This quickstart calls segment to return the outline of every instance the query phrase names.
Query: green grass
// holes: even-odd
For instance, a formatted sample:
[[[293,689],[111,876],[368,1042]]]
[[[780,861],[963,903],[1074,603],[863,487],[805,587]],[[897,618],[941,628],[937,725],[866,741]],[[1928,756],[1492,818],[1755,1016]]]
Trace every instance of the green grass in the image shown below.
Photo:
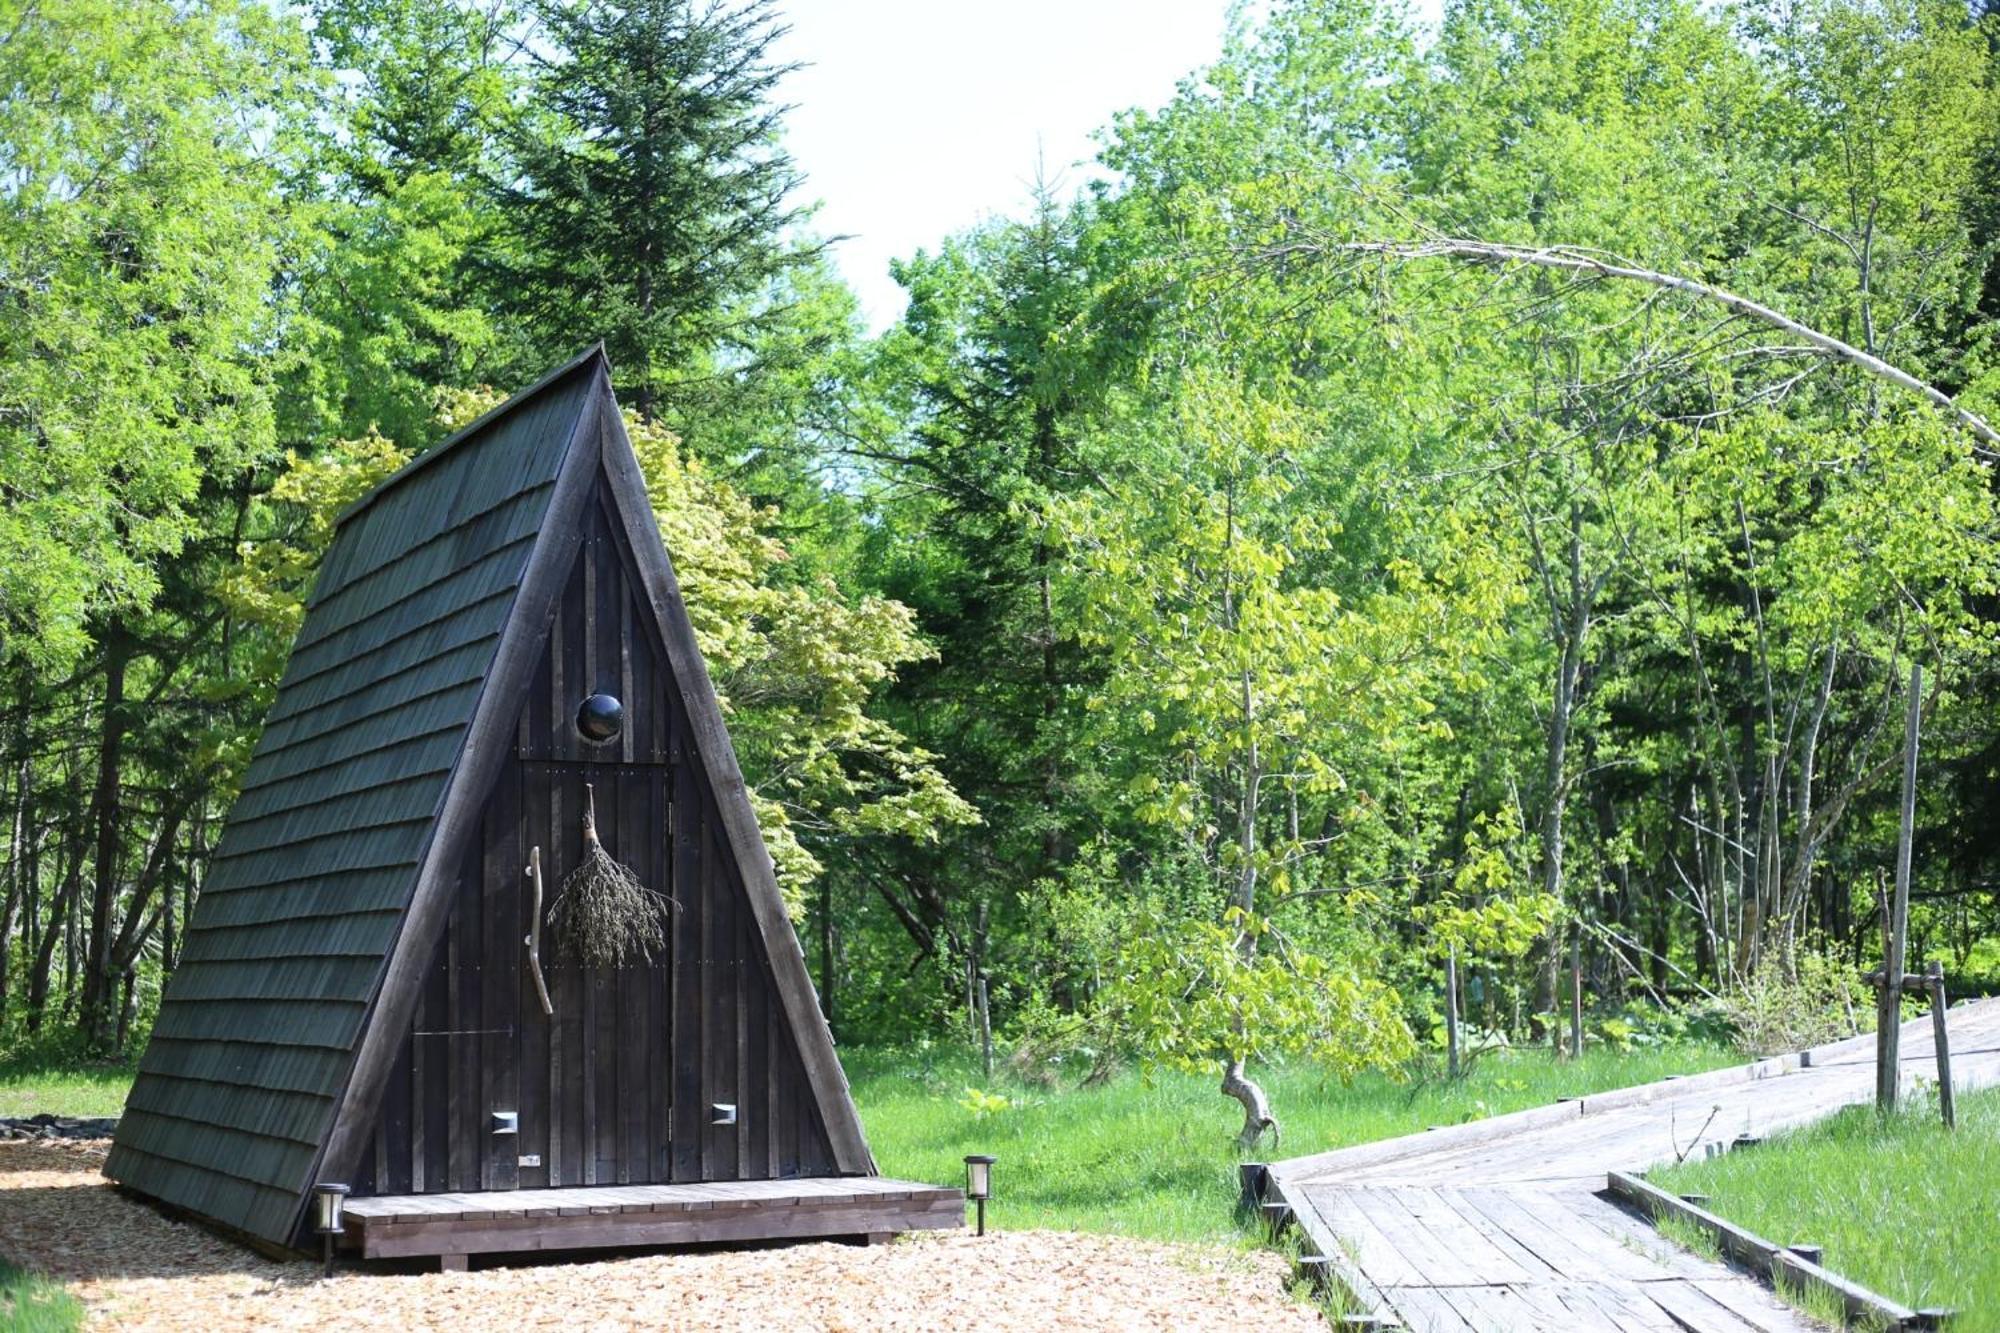
[[[1242,1236],[1232,1217],[1238,1183],[1233,1137],[1242,1120],[1235,1104],[1220,1096],[1215,1079],[1163,1073],[1150,1083],[1130,1073],[1097,1088],[1041,1089],[1001,1075],[984,1084],[975,1062],[935,1046],[927,1051],[843,1050],[843,1058],[872,1148],[884,1174],[948,1184],[963,1179],[962,1156],[983,1151],[997,1156],[989,1221],[998,1227],[1067,1229],[1177,1240],[1232,1240]],[[1545,1051],[1490,1053],[1459,1083],[1363,1076],[1346,1085],[1299,1066],[1262,1072],[1284,1132],[1283,1143],[1259,1156],[1291,1157],[1393,1136],[1738,1062],[1742,1057],[1720,1046],[1690,1044],[1625,1054],[1592,1049],[1581,1062],[1556,1062]],[[970,1086],[1008,1098],[1008,1108],[979,1116],[961,1104]]]
[[[82,1326],[84,1312],[81,1303],[53,1281],[0,1260],[0,1329],[10,1333],[64,1333]]]
[[[2000,1180],[2000,1089],[1961,1097],[1955,1133],[1940,1126],[1934,1101],[1916,1104],[1884,1125],[1868,1108],[1853,1108],[1825,1121],[1770,1139],[1756,1148],[1653,1173],[1653,1180],[1672,1191],[1708,1193],[1709,1209],[1777,1244],[1816,1243],[1825,1247],[1824,1266],[1892,1299],[1914,1307],[1943,1305],[1963,1311],[1954,1333],[2000,1333],[2000,1206],[1996,1206],[1995,1182]]]
[[[16,1052],[0,1058],[0,1117],[15,1118],[44,1113],[70,1117],[111,1117],[120,1114],[134,1074],[131,1063],[92,1063],[50,1054]]]

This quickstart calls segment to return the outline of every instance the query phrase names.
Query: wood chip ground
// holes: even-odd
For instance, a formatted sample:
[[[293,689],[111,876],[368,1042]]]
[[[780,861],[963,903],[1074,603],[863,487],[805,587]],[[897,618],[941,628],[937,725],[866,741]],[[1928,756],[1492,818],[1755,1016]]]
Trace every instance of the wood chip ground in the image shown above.
[[[706,1328],[827,1330],[1008,1329],[1324,1329],[1318,1313],[1286,1295],[1287,1266],[1276,1254],[1043,1232],[943,1233],[872,1248],[835,1244],[645,1254],[586,1262],[521,1264],[462,1273],[344,1272],[323,1283],[312,1264],[272,1262],[122,1195],[98,1176],[104,1144],[0,1143],[0,1254],[61,1279],[85,1303],[93,1328],[183,1330],[386,1328],[412,1330]]]

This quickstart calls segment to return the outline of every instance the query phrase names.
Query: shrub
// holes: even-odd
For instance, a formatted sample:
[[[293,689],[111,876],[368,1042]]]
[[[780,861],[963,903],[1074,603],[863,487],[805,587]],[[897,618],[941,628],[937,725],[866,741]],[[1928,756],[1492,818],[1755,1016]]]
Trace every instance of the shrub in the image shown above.
[[[1827,955],[1809,951],[1797,954],[1789,974],[1779,959],[1771,959],[1722,1002],[1739,1046],[1753,1055],[1767,1055],[1807,1047],[1873,1029],[1873,1001],[1862,978],[1853,968]]]

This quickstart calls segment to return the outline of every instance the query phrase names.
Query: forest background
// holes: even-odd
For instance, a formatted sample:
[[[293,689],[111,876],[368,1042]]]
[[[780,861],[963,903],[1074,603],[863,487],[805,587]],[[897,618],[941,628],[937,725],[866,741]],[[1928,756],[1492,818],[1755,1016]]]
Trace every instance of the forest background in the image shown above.
[[[1136,1060],[1219,1072],[1254,1142],[1270,1115],[1255,1069],[1291,1057],[1337,1074],[1399,1065],[1436,1039],[1443,960],[1456,957],[1478,1043],[1545,1037],[1574,949],[1599,1034],[1621,1042],[1703,1005],[1733,1016],[1867,1013],[1857,977],[1879,951],[1911,664],[1925,672],[1911,956],[1942,958],[1958,990],[2000,987],[2000,511],[1993,474],[2000,409],[2000,7],[1949,0],[1463,0],[1430,25],[1370,0],[1288,0],[1238,11],[1215,63],[1102,129],[1100,179],[899,261],[907,312],[872,336],[832,267],[786,148],[781,6],[728,0],[0,1],[0,1047],[116,1055],[142,1042],[340,506],[509,391],[601,337],[829,1017],[844,1043],[966,1035],[985,980],[994,1024],[1024,1067]]]

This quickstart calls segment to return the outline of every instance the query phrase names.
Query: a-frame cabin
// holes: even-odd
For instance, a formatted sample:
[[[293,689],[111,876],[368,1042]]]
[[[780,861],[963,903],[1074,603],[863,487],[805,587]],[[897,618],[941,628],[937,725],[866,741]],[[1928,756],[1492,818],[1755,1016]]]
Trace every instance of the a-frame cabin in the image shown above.
[[[962,1224],[961,1192],[878,1178],[790,922],[614,400],[605,356],[593,349],[421,456],[341,515],[280,688],[195,910],[104,1172],[126,1187],[254,1240],[297,1248],[312,1243],[308,1205],[317,1184],[350,1186],[345,1243],[367,1257],[434,1255],[454,1267],[474,1253],[897,1232]],[[581,813],[588,783],[606,851],[676,903],[651,962],[612,968],[568,963],[553,940],[544,943],[545,1012],[526,945],[535,924],[535,860],[550,896],[583,855]],[[623,723],[609,739],[585,737],[578,705],[593,694],[619,700]]]

